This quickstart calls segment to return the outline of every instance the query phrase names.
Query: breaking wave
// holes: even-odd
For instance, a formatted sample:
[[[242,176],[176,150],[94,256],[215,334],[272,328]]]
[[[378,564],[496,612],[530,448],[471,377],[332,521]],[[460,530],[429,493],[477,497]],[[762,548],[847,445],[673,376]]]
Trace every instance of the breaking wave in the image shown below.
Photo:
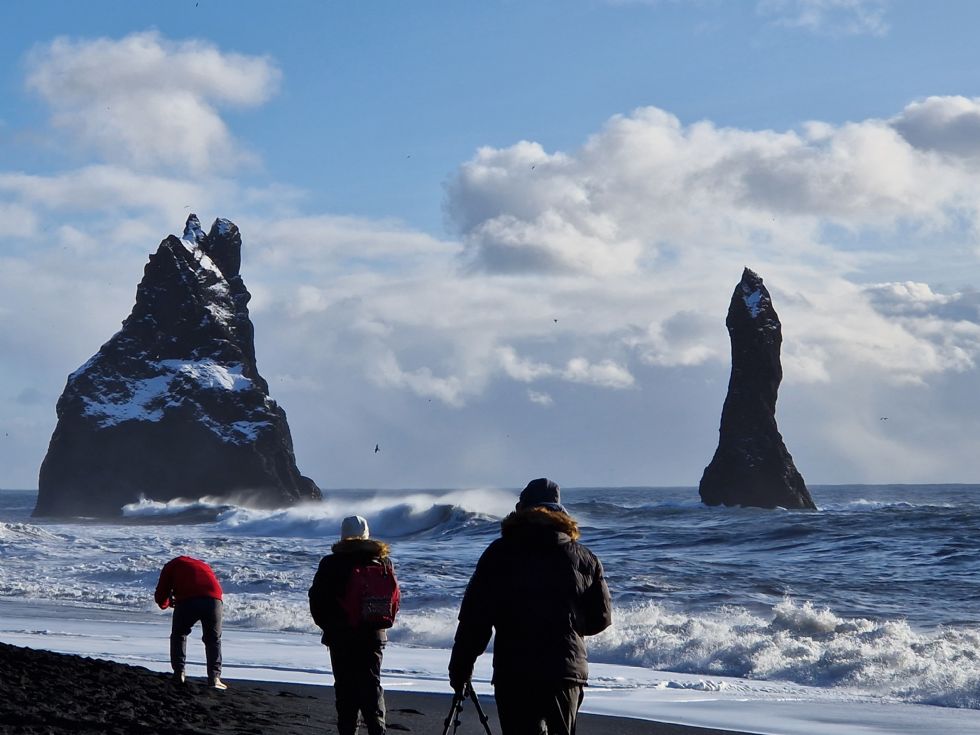
[[[423,492],[384,493],[366,498],[349,493],[337,494],[324,503],[305,503],[281,509],[267,510],[234,505],[205,497],[197,500],[182,499],[165,502],[142,499],[123,508],[124,519],[149,524],[214,523],[215,531],[265,537],[322,538],[335,536],[344,517],[355,514],[365,516],[369,521],[372,535],[384,538],[400,538],[463,531],[503,516],[512,509],[514,500],[511,493],[493,490],[462,490],[435,495]]]

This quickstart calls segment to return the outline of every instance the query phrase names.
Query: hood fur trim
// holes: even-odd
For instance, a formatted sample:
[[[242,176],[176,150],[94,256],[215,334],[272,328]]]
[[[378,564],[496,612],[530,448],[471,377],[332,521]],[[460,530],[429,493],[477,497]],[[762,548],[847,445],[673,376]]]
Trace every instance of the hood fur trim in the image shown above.
[[[341,540],[332,546],[333,553],[340,554],[368,554],[381,558],[386,558],[389,554],[389,545],[383,542],[373,539],[358,539],[354,538]]]
[[[514,511],[504,518],[501,524],[502,535],[508,535],[523,529],[533,527],[545,528],[568,535],[573,541],[577,541],[581,534],[577,522],[570,516],[564,513],[539,506]]]

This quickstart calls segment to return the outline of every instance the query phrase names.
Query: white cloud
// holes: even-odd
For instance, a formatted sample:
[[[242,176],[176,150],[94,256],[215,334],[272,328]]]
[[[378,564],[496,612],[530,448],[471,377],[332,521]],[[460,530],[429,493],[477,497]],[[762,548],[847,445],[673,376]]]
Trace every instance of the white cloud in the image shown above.
[[[931,150],[968,159],[977,159],[980,155],[980,99],[957,96],[933,96],[912,103],[905,107],[901,114],[890,120],[890,124],[914,147],[926,150]]]
[[[610,388],[625,388],[633,386],[635,381],[628,369],[610,360],[604,360],[597,364],[590,363],[586,358],[578,357],[569,360],[561,376],[569,381],[594,385]]]
[[[63,37],[35,49],[28,59],[28,86],[53,108],[52,125],[70,134],[79,146],[96,152],[109,161],[142,169],[157,167],[200,173],[230,170],[250,158],[234,139],[218,112],[219,107],[248,107],[264,103],[276,90],[280,73],[269,59],[222,52],[204,41],[168,41],[155,32],[136,33],[120,39],[75,40]]]
[[[50,175],[37,175],[0,171],[0,193],[20,201],[23,205],[37,209],[46,209],[76,215],[98,212],[116,215],[122,210],[137,210],[142,214],[168,215],[170,219],[187,215],[186,205],[207,207],[209,203],[227,198],[234,188],[229,182],[211,180],[206,183],[180,178],[137,172],[129,168],[112,165],[92,165]]]
[[[536,391],[529,389],[527,393],[529,399],[532,403],[546,407],[553,405],[554,401],[550,395],[546,393]]]
[[[436,398],[451,406],[462,406],[464,387],[461,380],[455,376],[437,377],[428,366],[408,371],[402,369],[395,355],[391,352],[385,352],[375,367],[374,379],[381,385],[397,388],[407,388],[419,396]]]
[[[887,121],[872,120],[840,126],[809,124],[803,132],[751,131],[717,127],[706,121],[684,127],[676,117],[656,108],[642,108],[627,116],[615,116],[575,154],[545,154],[526,142],[498,151],[483,149],[459,171],[448,187],[447,212],[460,231],[468,263],[482,273],[573,274],[603,278],[653,273],[663,265],[697,267],[693,255],[705,255],[734,272],[746,261],[792,252],[795,259],[834,264],[839,270],[855,265],[854,257],[821,240],[821,229],[830,224],[854,231],[871,228],[891,233],[901,226],[936,230],[961,216],[977,221],[980,186],[972,171],[913,146]],[[531,172],[529,161],[542,160]]]
[[[415,267],[426,261],[439,260],[443,261],[459,252],[458,244],[441,240],[394,221],[380,221],[348,216],[317,215],[301,217],[246,217],[239,225],[249,229],[252,246],[258,251],[257,260],[263,267],[288,265],[292,269],[318,275],[393,266],[396,262],[399,268]]]
[[[545,377],[552,376],[555,372],[554,368],[549,365],[538,363],[520,358],[512,347],[504,346],[497,349],[497,355],[504,372],[512,379],[523,382],[531,382]]]
[[[801,29],[816,33],[832,35],[866,35],[883,36],[890,30],[886,19],[888,0],[760,0],[756,8],[760,14],[774,18],[774,22],[780,25]]]
[[[620,340],[651,365],[680,366],[727,360],[727,341],[717,326],[742,265],[750,265],[786,292],[776,308],[794,328],[787,371],[793,381],[826,382],[842,364],[866,364],[898,381],[915,381],[937,372],[962,369],[973,346],[959,332],[943,345],[920,324],[897,323],[846,277],[864,261],[873,262],[882,239],[920,230],[961,246],[976,244],[975,224],[980,218],[980,188],[968,159],[940,157],[900,135],[896,121],[870,120],[838,126],[814,123],[796,133],[719,128],[706,121],[686,126],[662,110],[646,108],[612,119],[577,152],[548,154],[526,141],[501,151],[483,149],[461,169],[449,188],[447,210],[458,225],[468,253],[491,275],[511,272],[517,263],[526,278],[554,279],[556,272],[573,273],[581,297],[597,295],[608,340]],[[506,266],[493,257],[500,238],[488,243],[487,230],[512,233],[511,248],[529,252],[526,258],[511,254]],[[866,253],[849,241],[846,250],[837,246],[829,225],[869,242]],[[602,223],[589,229],[596,234],[581,257],[583,223]],[[518,180],[519,196],[513,196],[504,182]],[[521,232],[546,230],[550,236],[520,237]],[[551,260],[539,258],[544,243]],[[538,161],[531,178],[528,161]],[[647,293],[639,293],[640,282],[647,282]],[[596,266],[607,261],[620,268]],[[621,243],[638,244],[627,251]]]

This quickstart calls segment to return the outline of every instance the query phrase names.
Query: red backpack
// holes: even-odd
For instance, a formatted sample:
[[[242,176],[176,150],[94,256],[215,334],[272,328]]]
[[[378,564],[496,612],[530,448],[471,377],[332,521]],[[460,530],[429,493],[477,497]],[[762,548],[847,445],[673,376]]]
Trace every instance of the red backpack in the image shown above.
[[[348,622],[352,628],[385,629],[392,626],[400,605],[400,592],[391,561],[386,560],[375,560],[353,568],[343,597],[340,602],[347,616]]]

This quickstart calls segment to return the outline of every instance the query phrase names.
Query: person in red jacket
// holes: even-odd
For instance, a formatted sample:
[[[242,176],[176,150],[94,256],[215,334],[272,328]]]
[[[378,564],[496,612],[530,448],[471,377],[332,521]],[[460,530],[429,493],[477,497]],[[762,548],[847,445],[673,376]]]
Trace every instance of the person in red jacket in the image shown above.
[[[217,689],[228,689],[221,679],[221,635],[223,611],[222,589],[212,569],[203,561],[186,556],[180,556],[171,560],[163,567],[155,593],[155,601],[162,610],[172,606],[174,610],[170,640],[170,657],[175,682],[183,684],[185,680],[186,640],[196,622],[200,622],[202,627],[202,637],[205,647],[209,687]]]

